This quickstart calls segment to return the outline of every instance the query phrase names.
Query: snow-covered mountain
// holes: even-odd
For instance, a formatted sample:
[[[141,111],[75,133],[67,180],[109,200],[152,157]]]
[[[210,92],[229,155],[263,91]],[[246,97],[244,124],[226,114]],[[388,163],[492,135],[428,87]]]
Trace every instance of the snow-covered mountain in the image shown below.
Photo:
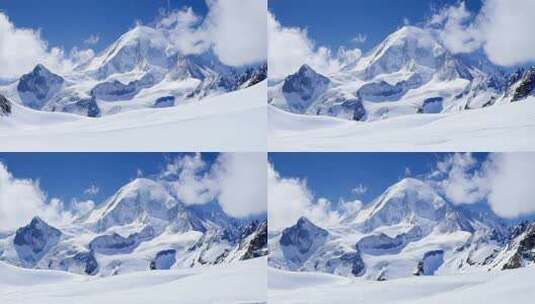
[[[372,121],[404,115],[422,113],[439,113],[481,108],[493,105],[520,101],[535,93],[534,69],[522,71],[509,75],[491,63],[481,51],[468,54],[452,54],[430,30],[411,26],[405,26],[388,36],[385,40],[363,57],[353,61],[346,61],[340,71],[332,75],[321,75],[305,64],[294,74],[280,80],[270,79],[269,98],[270,104],[287,111],[303,114],[331,116],[360,121]]]
[[[0,261],[27,268],[60,270],[89,275],[108,276],[137,271],[177,268],[189,268],[210,264],[218,264],[260,257],[267,255],[267,223],[265,215],[247,219],[239,219],[228,216],[221,208],[217,202],[202,206],[188,206],[181,202],[172,192],[167,180],[138,178],[125,185],[96,209],[87,214],[76,219],[71,223],[55,227],[36,217],[27,225],[9,233],[3,234],[0,240]]]
[[[73,113],[90,117],[98,117],[134,109],[170,107],[189,102],[193,102],[203,98],[248,87],[260,82],[266,78],[267,64],[261,63],[240,67],[233,67],[223,64],[211,50],[198,54],[183,54],[174,47],[173,36],[168,33],[173,28],[152,27],[139,25],[126,33],[96,57],[75,67],[72,72],[62,75],[40,64],[19,79],[9,84],[0,85],[0,93],[13,102],[36,110]]]
[[[350,277],[361,277],[372,280],[386,280],[417,275],[451,274],[468,272],[498,270],[521,267],[535,263],[535,223],[522,225],[511,228],[498,217],[489,211],[473,210],[468,207],[454,205],[448,201],[427,182],[412,178],[405,178],[387,189],[384,193],[360,210],[344,215],[338,223],[322,228],[303,216],[296,224],[280,231],[270,231],[269,242],[270,251],[269,263],[272,267],[286,270],[323,272]]]

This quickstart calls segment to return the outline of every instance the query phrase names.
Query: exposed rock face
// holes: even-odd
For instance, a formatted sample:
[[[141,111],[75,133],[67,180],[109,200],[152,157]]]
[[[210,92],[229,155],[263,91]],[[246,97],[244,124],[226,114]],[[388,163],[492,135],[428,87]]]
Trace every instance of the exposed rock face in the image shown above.
[[[93,252],[109,255],[118,254],[122,254],[131,253],[141,242],[152,239],[154,236],[154,230],[149,226],[148,226],[140,232],[132,234],[125,238],[120,235],[116,233],[109,235],[103,235],[97,237],[89,243],[89,247]]]
[[[170,269],[175,262],[176,262],[176,250],[172,249],[167,250],[159,251],[156,256],[154,260],[152,260],[150,264],[150,268],[151,270],[155,270]]]
[[[38,217],[32,219],[29,225],[19,228],[16,232],[14,242],[15,249],[23,266],[28,267],[34,267],[44,255],[54,246],[58,243],[62,234],[61,231],[49,225]]]
[[[2,95],[0,93],[0,116],[9,116],[11,113],[11,102],[6,98]]]
[[[417,111],[420,113],[438,113],[442,112],[443,108],[443,98],[441,97],[432,97],[424,100],[422,107]]]
[[[327,231],[315,225],[306,218],[302,216],[295,225],[289,228],[283,230],[280,242],[284,254],[287,259],[296,265],[300,265],[319,247],[325,242],[329,234]]]
[[[157,99],[154,104],[154,107],[157,108],[171,107],[175,106],[175,97],[173,96],[165,96]]]
[[[438,268],[443,264],[444,260],[443,258],[444,254],[444,250],[434,250],[425,253],[421,261],[418,262],[417,269],[414,274],[418,276],[423,275],[433,275]]]
[[[394,238],[392,238],[383,233],[375,235],[367,236],[363,238],[358,242],[356,246],[361,252],[372,255],[393,254],[397,254],[403,249],[406,244],[405,238],[401,235],[399,235]]]
[[[535,92],[535,67],[532,68],[525,72],[522,77],[518,81],[518,86],[514,89],[512,100],[513,102],[518,101],[524,99],[530,95],[533,95]]]
[[[526,264],[531,263],[535,263],[535,222],[528,225],[524,225],[523,232],[513,240],[514,252],[510,259],[504,264],[502,269],[513,269],[522,267]]]
[[[287,97],[290,108],[291,111],[298,112],[304,112],[311,104],[313,100],[326,90],[330,82],[328,78],[316,72],[309,66],[305,64],[294,74],[287,77],[283,84],[282,91]]]
[[[267,221],[260,224],[256,222],[253,222],[244,233],[242,236],[242,240],[246,240],[246,251],[244,255],[240,259],[244,260],[257,257],[264,256],[268,254],[267,245]]]
[[[17,88],[22,101],[27,106],[36,109],[41,109],[48,100],[61,90],[64,80],[62,77],[51,72],[42,65],[40,64],[35,67],[33,71],[28,74],[23,75],[20,79]]]
[[[85,274],[92,275],[96,274],[98,272],[98,268],[99,266],[97,261],[93,253],[94,252],[80,252],[82,253],[78,253],[72,258],[73,262],[81,268]]]

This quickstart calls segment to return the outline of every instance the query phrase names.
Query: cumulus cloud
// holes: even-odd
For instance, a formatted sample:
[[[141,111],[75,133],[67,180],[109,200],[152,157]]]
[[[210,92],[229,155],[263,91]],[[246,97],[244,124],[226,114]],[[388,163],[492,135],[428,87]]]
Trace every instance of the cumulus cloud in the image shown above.
[[[535,10],[535,2],[531,0],[485,0],[482,8],[477,16],[473,16],[466,8],[463,2],[456,6],[447,7],[431,18],[430,25],[438,28],[437,33],[446,46],[454,53],[460,53],[471,52],[477,49],[482,48],[492,62],[505,66],[510,66],[535,61],[535,37],[531,32],[535,25],[533,14]]]
[[[496,214],[508,218],[512,218],[535,213],[535,200],[533,194],[533,182],[535,179],[535,153],[499,153],[491,156],[486,166],[486,175],[488,176],[489,184],[488,203]]]
[[[184,203],[190,205],[207,203],[215,199],[216,195],[216,190],[215,179],[211,177],[207,169],[207,164],[202,158],[200,153],[193,155],[188,155],[178,158],[174,161],[168,164],[163,176],[176,176],[176,180],[171,183],[173,189],[176,196]]]
[[[353,50],[341,49],[340,52],[334,52],[326,47],[318,46],[309,38],[306,30],[296,27],[283,27],[274,15],[268,12],[268,56],[269,68],[268,72],[271,78],[276,79],[284,77],[297,71],[305,63],[321,73],[328,74],[338,71],[343,61],[338,58],[341,57],[354,60],[360,58],[361,53],[359,49]]]
[[[486,202],[497,215],[507,218],[514,218],[535,213],[535,200],[533,200],[532,187],[535,176],[535,153],[503,153],[491,154],[483,163],[479,163],[471,154],[457,153],[437,163],[437,169],[432,175],[432,179],[439,182],[435,183],[450,201],[456,204],[471,204],[479,202]]]
[[[362,208],[362,202],[358,200],[352,201],[341,201],[335,204],[325,198],[321,198],[315,199],[308,187],[306,181],[298,178],[286,177],[282,177],[274,168],[272,164],[268,165],[268,207],[269,229],[273,231],[279,231],[295,224],[300,217],[304,216],[319,226],[325,227],[336,226],[343,218],[349,214],[353,214]]]
[[[0,162],[0,230],[13,230],[28,224],[34,216],[39,216],[50,223],[59,224],[63,224],[71,218],[68,214],[64,213],[65,208],[61,200],[53,198],[48,201],[45,193],[41,190],[38,182],[30,179],[18,179],[12,175],[4,164]]]
[[[0,12],[0,77],[5,78],[15,78],[30,71],[39,63],[45,64],[48,67],[56,71],[62,71],[69,70],[72,66],[71,62],[65,59],[64,51],[60,48],[54,47],[49,47],[48,43],[41,37],[40,31],[26,28],[17,28],[5,13]]]
[[[473,204],[481,201],[486,197],[488,189],[486,188],[487,182],[485,174],[479,170],[479,164],[472,154],[468,153],[458,153],[447,156],[442,160],[437,162],[436,169],[434,175],[442,178],[437,184],[447,198],[454,204]]]
[[[266,28],[267,0],[246,1],[240,0],[207,0],[207,4],[209,8],[209,12],[204,23],[204,29],[213,45],[214,51],[223,63],[234,66],[255,63],[266,60],[266,51],[267,47]]]
[[[227,214],[237,217],[245,217],[254,214],[258,214],[266,212],[267,206],[267,180],[267,174],[266,170],[267,160],[267,155],[264,153],[225,153],[219,157],[213,173],[216,177],[219,190],[218,197],[218,202]]]
[[[266,202],[266,170],[267,156],[263,153],[222,153],[210,167],[202,158],[200,153],[180,157],[168,165],[162,178],[172,177],[170,184],[175,195],[183,202],[188,205],[203,204],[216,200],[227,214],[236,217],[244,217],[264,213],[267,207]]]
[[[185,7],[180,10],[168,13],[160,19],[155,27],[166,29],[178,50],[184,54],[197,54],[212,48],[214,52],[223,63],[233,66],[240,66],[266,61],[267,40],[266,35],[266,20],[267,4],[266,0],[252,1],[230,0],[205,0],[208,7],[208,13],[206,17],[202,18],[196,14],[191,7]]]

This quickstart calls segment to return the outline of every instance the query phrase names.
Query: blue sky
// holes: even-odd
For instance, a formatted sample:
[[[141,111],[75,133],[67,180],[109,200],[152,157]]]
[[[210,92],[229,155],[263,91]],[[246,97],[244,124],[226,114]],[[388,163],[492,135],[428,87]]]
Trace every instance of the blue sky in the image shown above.
[[[407,18],[412,25],[424,22],[437,10],[447,5],[456,4],[460,0],[340,0],[318,1],[286,0],[270,0],[269,9],[283,26],[295,26],[308,29],[308,36],[319,45],[327,46],[336,49],[341,46],[358,47],[364,51],[368,51],[379,43],[388,35],[404,24],[404,19]],[[476,13],[481,7],[481,0],[466,0],[467,8]],[[350,41],[359,33],[367,37],[365,42],[357,44]]]
[[[0,153],[0,161],[6,165],[10,173],[17,179],[28,178],[39,181],[41,190],[47,193],[48,198],[57,197],[68,203],[74,198],[81,200],[92,199],[98,204],[114,193],[121,187],[137,176],[138,169],[142,171],[144,176],[158,174],[170,160],[175,159],[181,153]],[[217,158],[217,154],[213,153],[202,154],[202,158],[210,165]],[[89,196],[83,193],[93,184],[101,190],[94,196]]]
[[[422,176],[431,172],[438,160],[445,157],[446,153],[269,153],[269,159],[275,169],[283,177],[297,177],[301,179],[306,179],[309,188],[316,197],[324,197],[334,202],[341,198],[348,200],[358,198],[365,202],[369,202],[385,191],[390,186],[405,176],[405,169],[409,167],[412,177]],[[350,191],[360,184],[366,186],[368,190],[365,194],[357,197]],[[473,155],[479,162],[488,157],[486,153],[477,153]]]
[[[83,0],[79,1],[67,0],[0,0],[0,10],[7,14],[13,23],[19,28],[25,28],[40,29],[42,37],[52,46],[62,47],[67,51],[76,46],[83,48],[91,47],[97,52],[102,50],[133,26],[138,20],[145,24],[155,21],[161,9],[179,9],[185,6],[191,6],[195,13],[202,16],[206,15],[207,7],[204,0]],[[98,35],[100,38],[97,44],[89,45],[83,42],[92,35]]]

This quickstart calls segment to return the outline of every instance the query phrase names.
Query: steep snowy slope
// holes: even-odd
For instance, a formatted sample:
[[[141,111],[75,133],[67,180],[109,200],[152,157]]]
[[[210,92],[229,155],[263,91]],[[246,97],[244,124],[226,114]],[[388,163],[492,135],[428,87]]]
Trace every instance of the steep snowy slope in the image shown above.
[[[26,270],[10,266],[0,262],[0,302],[6,304],[41,303],[45,304],[80,303],[146,303],[150,302],[175,304],[176,302],[190,304],[219,303],[227,304],[244,303],[265,303],[267,299],[267,290],[266,261],[264,257],[226,265],[221,265],[192,270],[157,271],[127,274],[108,278],[96,278],[71,274],[63,272],[44,270]]]
[[[0,148],[4,151],[120,151],[128,150],[143,151],[260,151],[265,150],[267,143],[266,134],[267,122],[265,97],[266,93],[266,85],[265,81],[245,89],[170,108],[152,109],[142,109],[94,119],[66,113],[37,111],[23,106],[17,103],[12,103],[10,116],[0,116]]]
[[[384,193],[363,209],[353,214],[346,214],[338,224],[327,227],[320,227],[303,217],[296,224],[281,231],[271,231],[269,242],[270,251],[269,262],[271,267],[296,271],[314,271],[381,281],[416,275],[438,275],[477,271],[497,270],[496,264],[515,261],[511,256],[522,256],[524,262],[514,264],[515,268],[535,263],[532,251],[535,247],[532,241],[532,231],[528,229],[508,243],[507,239],[508,231],[498,218],[469,211],[453,205],[447,201],[431,186],[425,182],[411,178],[406,178],[387,189]]]

